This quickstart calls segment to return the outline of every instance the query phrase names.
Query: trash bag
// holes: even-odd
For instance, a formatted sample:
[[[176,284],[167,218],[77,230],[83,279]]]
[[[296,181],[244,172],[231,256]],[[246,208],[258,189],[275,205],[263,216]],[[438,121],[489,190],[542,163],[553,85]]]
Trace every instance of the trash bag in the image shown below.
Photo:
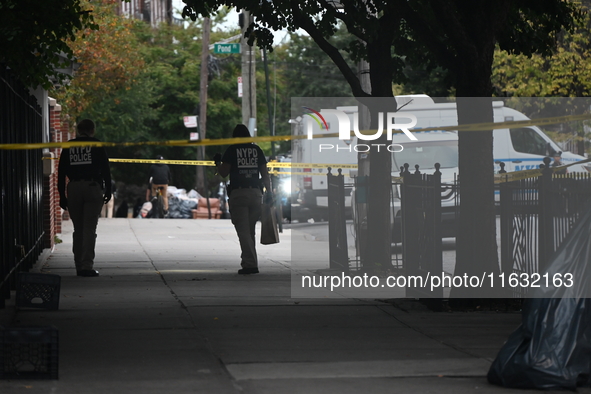
[[[552,257],[545,272],[550,280],[550,286],[537,288],[529,294],[524,306],[522,316],[522,324],[512,333],[492,364],[487,376],[490,383],[508,387],[546,389],[565,389],[574,390],[578,387],[591,386],[591,266],[591,243],[589,237],[591,230],[591,210],[583,216],[560,247]],[[558,273],[562,279],[566,273],[572,274],[573,282],[571,287],[565,287],[564,282],[558,281],[559,286],[554,285],[552,280]]]
[[[168,218],[192,218],[192,214],[191,210],[196,208],[197,204],[197,200],[186,198],[181,198],[173,196],[169,196],[169,207]]]

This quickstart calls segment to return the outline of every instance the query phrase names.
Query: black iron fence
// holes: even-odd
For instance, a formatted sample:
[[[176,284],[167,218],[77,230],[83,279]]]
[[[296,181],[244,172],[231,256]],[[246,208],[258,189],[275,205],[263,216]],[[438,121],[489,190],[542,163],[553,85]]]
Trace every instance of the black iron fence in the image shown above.
[[[591,207],[591,174],[574,173],[570,174],[556,174],[548,166],[551,160],[547,157],[544,161],[546,165],[541,176],[501,183],[499,200],[501,247],[501,270],[506,273],[529,274],[543,272],[553,254],[567,237],[579,218]],[[512,294],[515,297],[523,297],[525,288]]]
[[[409,275],[419,275],[426,279],[430,272],[443,272],[442,257],[441,173],[439,169],[439,164],[436,164],[436,170],[432,175],[422,174],[417,166],[414,172],[409,171],[407,164],[401,174],[403,178],[401,190],[403,260],[406,271]],[[433,292],[416,288],[410,288],[406,291],[408,296],[423,298],[428,297],[442,298],[443,294],[442,288],[438,288]]]
[[[510,181],[510,173],[498,186],[499,196],[498,200],[497,221],[500,244],[500,270],[506,274],[519,273],[538,273],[543,270],[554,252],[559,248],[582,215],[591,208],[591,174],[578,173],[558,174],[548,167],[550,159],[546,157],[542,175],[531,178]],[[422,174],[418,168],[411,170],[407,166],[401,169],[401,177],[393,181],[392,205],[390,213],[392,220],[392,269],[404,271],[409,274],[422,275],[428,272],[442,272],[442,238],[455,237],[460,210],[459,197],[460,187],[456,179],[451,183],[442,184],[437,169],[434,175]],[[364,237],[367,232],[367,201],[368,175],[356,177],[353,204],[357,249],[362,251],[365,244]],[[523,297],[525,293],[512,293],[512,297]],[[359,268],[364,265],[361,258]],[[439,297],[430,293],[428,297]]]
[[[341,169],[338,169],[338,175],[332,174],[330,166],[328,167],[327,182],[328,203],[329,249],[330,268],[346,272],[349,270],[348,243],[346,229],[345,185]]]
[[[0,308],[5,307],[5,300],[9,298],[11,289],[15,289],[16,273],[30,269],[37,259],[43,248],[43,181],[42,152],[38,150],[0,150],[0,185],[1,189],[0,208],[1,243],[0,248]],[[0,143],[42,143],[42,112],[34,96],[30,95],[28,90],[12,77],[9,71],[2,66],[0,70]]]

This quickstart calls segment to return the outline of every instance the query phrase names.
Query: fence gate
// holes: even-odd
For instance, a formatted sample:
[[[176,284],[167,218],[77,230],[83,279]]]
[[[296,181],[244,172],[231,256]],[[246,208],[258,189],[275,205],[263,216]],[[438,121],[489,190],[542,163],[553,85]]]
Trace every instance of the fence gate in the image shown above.
[[[417,165],[414,173],[409,172],[407,163],[402,173],[403,181],[401,189],[403,260],[407,276],[421,276],[425,282],[430,274],[440,275],[443,270],[442,261],[441,212],[441,174],[438,163],[435,165],[436,169],[433,175],[421,174]],[[427,286],[424,290],[416,286],[407,288],[407,296],[419,298],[443,298],[443,288],[437,288],[432,292]]]

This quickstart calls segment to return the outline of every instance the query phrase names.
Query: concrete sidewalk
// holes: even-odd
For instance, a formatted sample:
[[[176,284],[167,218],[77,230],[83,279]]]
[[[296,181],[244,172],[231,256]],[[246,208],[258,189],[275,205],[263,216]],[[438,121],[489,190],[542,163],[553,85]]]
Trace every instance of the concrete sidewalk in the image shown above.
[[[249,276],[238,276],[240,250],[234,230],[229,220],[100,219],[95,267],[102,275],[96,279],[75,276],[71,252],[71,222],[64,222],[61,244],[39,262],[34,270],[61,275],[60,310],[13,309],[14,295],[0,314],[0,324],[21,326],[54,325],[60,330],[59,380],[0,380],[0,393],[308,393],[471,393],[523,392],[489,385],[485,377],[491,362],[507,337],[520,324],[520,313],[434,313],[413,302],[400,302],[399,306],[375,300],[291,298],[290,286],[291,230],[285,229],[279,245],[258,246],[261,274]],[[328,250],[327,242],[308,237],[310,249]]]

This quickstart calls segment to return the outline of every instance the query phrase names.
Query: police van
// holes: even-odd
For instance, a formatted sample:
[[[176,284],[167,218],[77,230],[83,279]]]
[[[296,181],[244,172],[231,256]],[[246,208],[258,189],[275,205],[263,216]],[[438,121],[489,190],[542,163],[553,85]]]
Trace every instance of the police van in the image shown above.
[[[393,134],[390,149],[392,153],[392,176],[398,176],[401,166],[407,163],[413,168],[418,164],[422,173],[433,173],[435,163],[441,163],[442,183],[452,183],[458,175],[458,136],[456,131],[442,131],[436,129],[424,132],[412,131],[417,140],[412,140],[404,133]],[[521,126],[513,128],[493,129],[493,153],[495,174],[501,170],[501,162],[506,172],[537,169],[545,157],[552,156],[554,152],[560,152],[561,148],[537,126]],[[346,140],[334,137],[330,138],[298,139],[294,140],[294,163],[356,164],[360,153],[367,149],[368,141],[359,141],[356,137]],[[403,119],[408,114],[416,119],[410,131],[417,129],[458,126],[456,102],[436,103],[427,95],[396,96],[400,109],[395,115]],[[327,208],[327,198],[326,175],[326,168],[304,168],[310,175],[297,178],[301,192],[299,201],[302,209],[320,217]],[[502,101],[493,101],[494,123],[513,121],[530,120],[527,116],[516,110],[506,107]],[[328,115],[325,123],[312,123],[311,131],[314,135],[338,132],[338,118]],[[336,107],[336,109],[347,115],[352,129],[357,116],[357,106]],[[569,152],[562,152],[562,164],[569,164],[587,159],[582,156]],[[568,172],[587,172],[585,165],[573,165],[568,168]],[[356,172],[343,170],[346,174],[345,183],[352,185]],[[300,125],[294,133],[302,135],[308,130]],[[349,210],[352,206],[348,196],[345,203]]]

